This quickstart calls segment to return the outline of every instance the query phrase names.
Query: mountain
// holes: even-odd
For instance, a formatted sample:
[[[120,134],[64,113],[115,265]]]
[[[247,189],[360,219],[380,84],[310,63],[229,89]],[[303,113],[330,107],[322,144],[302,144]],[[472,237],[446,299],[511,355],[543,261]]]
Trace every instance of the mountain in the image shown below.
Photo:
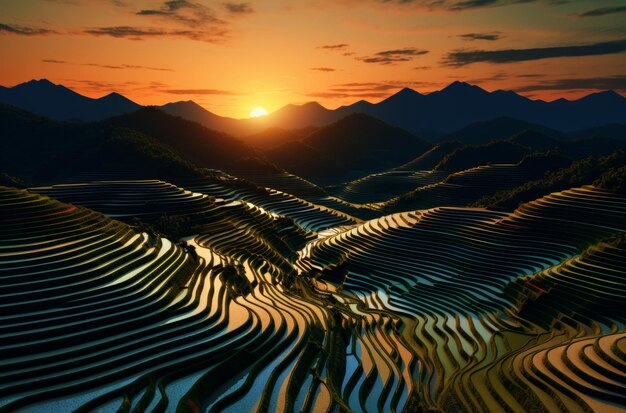
[[[299,129],[286,129],[275,127],[269,128],[261,132],[242,137],[241,139],[251,146],[262,149],[275,147],[284,143],[290,142],[302,139],[318,129],[318,128],[312,126]]]
[[[513,118],[563,132],[621,122],[626,118],[626,98],[612,91],[595,93],[574,101],[562,99],[552,102],[528,99],[511,91],[498,90],[489,92],[477,86],[457,81],[440,90],[427,94],[421,94],[406,88],[377,104],[365,105],[361,103],[336,109],[344,114],[358,112],[365,113],[411,132],[431,136],[436,132],[450,134],[474,123],[488,121],[500,118]]]
[[[294,129],[326,126],[354,113],[363,113],[410,132],[441,142],[441,136],[459,132],[472,124],[500,120],[491,125],[495,131],[485,130],[486,134],[497,133],[502,135],[509,131],[518,132],[521,126],[502,119],[513,119],[533,125],[533,129],[543,128],[543,132],[552,130],[565,133],[623,122],[626,117],[626,98],[613,91],[593,93],[577,100],[560,99],[550,102],[529,99],[511,91],[499,90],[490,92],[469,83],[456,81],[439,91],[423,94],[409,88],[404,88],[381,102],[374,104],[363,100],[331,110],[314,101],[299,105],[289,104],[266,116],[253,119],[237,119],[220,116],[209,111],[192,101],[174,102],[161,106],[162,111],[199,123],[208,128],[241,137],[260,133],[269,128]],[[97,99],[85,97],[61,85],[56,85],[44,79],[31,81],[9,88],[0,88],[0,102],[20,107],[38,114],[61,120],[75,119],[84,120],[98,120],[139,109],[139,105],[116,93]],[[491,138],[472,136],[476,144]],[[480,133],[476,129],[465,133]]]
[[[607,139],[615,139],[626,140],[626,124],[611,124],[603,126],[575,131],[568,135],[568,138],[573,139],[600,138]]]
[[[543,135],[555,138],[561,138],[564,136],[558,131],[518,119],[507,117],[501,117],[495,119],[473,123],[451,134],[447,135],[440,140],[445,141],[459,141],[468,144],[485,144],[493,140],[501,140],[527,130],[541,132]]]
[[[172,176],[197,177],[202,175],[197,167],[230,170],[237,169],[242,162],[249,169],[277,171],[275,167],[265,161],[254,150],[244,143],[225,134],[207,129],[198,124],[170,115],[151,107],[97,122],[69,122],[52,120],[12,106],[0,105],[0,122],[2,126],[0,160],[1,172],[29,181],[46,183],[73,179],[85,176],[111,175],[146,176],[152,178],[167,178]]]
[[[248,119],[236,119],[217,115],[205,109],[193,101],[183,101],[165,104],[159,108],[166,112],[199,123],[208,128],[224,132],[234,136],[242,137],[259,134],[269,129],[301,129],[309,127],[317,127],[329,124],[345,116],[342,112],[333,111],[325,108],[316,102],[311,102],[300,105],[289,104],[266,116]]]
[[[210,129],[223,132],[228,133],[234,136],[238,136],[247,135],[256,132],[259,128],[253,124],[245,122],[246,121],[217,115],[207,110],[193,101],[189,100],[169,103],[158,108],[169,114],[181,117],[185,119],[198,123]]]
[[[182,158],[191,162],[200,167],[229,169],[236,161],[246,158],[255,158],[259,155],[241,140],[232,137],[224,133],[209,129],[195,122],[189,121],[177,116],[170,115],[154,107],[144,107],[134,112],[110,118],[100,123],[104,125],[108,125],[135,130],[156,140],[177,152]]]
[[[136,103],[117,93],[112,93],[97,99],[90,98],[79,94],[61,85],[57,85],[45,79],[29,81],[10,88],[0,88],[0,103],[11,105],[51,118],[59,120],[99,120],[112,116],[133,111],[141,107]]]
[[[337,171],[341,169],[352,172],[351,178],[395,167],[414,158],[430,148],[430,144],[408,132],[396,127],[391,126],[379,120],[364,114],[352,114],[330,125],[318,129],[296,144],[290,142],[265,152],[269,159],[281,167],[291,172],[298,174],[294,169],[299,169],[300,174],[304,177],[314,180],[328,177],[327,166],[330,160],[341,168],[334,167]],[[323,165],[307,167],[306,170],[298,165],[297,159],[316,159],[321,157],[327,161]],[[334,176],[335,180],[349,178],[346,176]]]

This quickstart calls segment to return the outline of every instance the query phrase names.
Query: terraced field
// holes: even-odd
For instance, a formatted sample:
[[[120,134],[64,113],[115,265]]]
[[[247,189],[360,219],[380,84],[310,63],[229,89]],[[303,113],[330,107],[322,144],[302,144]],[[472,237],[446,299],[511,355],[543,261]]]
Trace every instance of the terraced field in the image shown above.
[[[295,175],[284,172],[283,173],[261,174],[256,174],[242,173],[238,176],[248,179],[260,186],[265,188],[269,188],[280,191],[310,202],[316,205],[342,212],[355,217],[364,218],[369,218],[377,215],[366,207],[353,205],[349,202],[330,195],[321,188],[313,183]]]
[[[216,182],[188,182],[187,190],[162,181],[121,181],[38,188],[28,191],[0,187],[0,411],[145,411],[210,412],[427,411],[626,411],[626,310],[622,310],[626,288],[626,197],[591,186],[548,195],[509,213],[450,207],[402,212],[363,222],[342,213],[275,190],[244,189]],[[151,222],[164,213],[186,218],[194,233],[181,244],[138,231],[122,222],[138,216]]]
[[[369,344],[368,353],[377,355],[368,372],[381,380],[375,392],[369,389],[361,393],[385,408],[399,382],[411,382],[417,387],[422,407],[458,411],[586,411],[624,411],[624,357],[603,357],[597,343],[604,342],[605,351],[612,351],[605,345],[623,339],[626,312],[615,309],[623,302],[626,283],[626,199],[590,186],[555,194],[525,205],[510,215],[478,209],[441,208],[397,214],[380,218],[308,245],[297,265],[303,274],[318,274],[320,288],[331,291],[369,322],[356,331],[358,338]],[[401,366],[420,366],[403,373]]]
[[[325,188],[328,192],[337,197],[354,204],[367,204],[385,202],[392,198],[411,191],[417,188],[434,184],[444,180],[449,174],[444,171],[413,171],[395,170],[369,175],[360,179],[344,184]]]
[[[502,190],[510,189],[529,181],[536,177],[538,171],[532,168],[525,168],[516,164],[497,164],[480,166],[454,173],[432,184],[418,187],[415,190],[388,200],[383,204],[386,209],[393,212],[417,209],[427,209],[439,206],[464,206],[474,203],[483,196]]]

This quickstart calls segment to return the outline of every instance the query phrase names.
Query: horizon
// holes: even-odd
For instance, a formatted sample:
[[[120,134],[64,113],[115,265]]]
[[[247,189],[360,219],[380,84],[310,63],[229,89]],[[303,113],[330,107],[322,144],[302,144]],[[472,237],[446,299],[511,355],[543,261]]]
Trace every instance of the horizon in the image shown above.
[[[479,85],[457,80],[455,80],[439,89],[425,92],[406,86],[391,92],[389,95],[376,100],[359,99],[347,104],[334,107],[328,107],[316,100],[297,103],[290,102],[271,111],[260,117],[271,115],[289,106],[304,106],[308,104],[316,104],[327,110],[331,111],[363,101],[372,104],[378,104],[401,92],[406,89],[416,92],[425,96],[445,89],[456,83],[460,83],[479,88],[488,93],[500,92],[513,92],[532,101],[543,101],[548,103],[560,100],[566,100],[571,102],[583,99],[589,96],[601,93],[612,92],[626,99],[626,94],[611,89],[597,90],[569,99],[562,96],[556,96],[549,100],[545,100],[538,98],[534,99],[512,90],[502,89],[489,90],[484,88]],[[239,120],[252,119],[252,116],[234,117],[224,115],[202,105],[192,99],[182,100],[174,100],[160,104],[142,104],[115,90],[110,91],[98,96],[92,96],[81,93],[60,83],[55,83],[45,77],[38,79],[33,79],[10,86],[0,85],[0,86],[8,89],[28,83],[46,81],[51,83],[57,86],[61,86],[81,95],[95,100],[103,98],[112,94],[120,95],[144,107],[160,107],[168,104],[186,102],[190,102],[200,106],[215,115],[222,117],[227,117]]]
[[[142,105],[161,105],[169,102],[192,100],[213,113],[240,119],[248,117],[252,109],[260,107],[271,113],[286,105],[315,101],[330,109],[362,100],[377,102],[406,87],[425,93],[435,91],[456,80],[478,85],[485,90],[510,90],[528,98],[552,101],[562,97],[571,100],[606,89],[626,94],[626,77],[617,69],[626,67],[626,34],[622,20],[626,9],[616,0],[598,2],[537,0],[528,2],[504,1],[341,1],[319,0],[294,3],[284,0],[262,2],[172,1],[139,1],[104,0],[92,1],[29,0],[2,5],[3,18],[0,22],[0,49],[11,64],[0,73],[1,85],[16,85],[34,78],[46,78],[88,97],[100,97],[113,90]]]

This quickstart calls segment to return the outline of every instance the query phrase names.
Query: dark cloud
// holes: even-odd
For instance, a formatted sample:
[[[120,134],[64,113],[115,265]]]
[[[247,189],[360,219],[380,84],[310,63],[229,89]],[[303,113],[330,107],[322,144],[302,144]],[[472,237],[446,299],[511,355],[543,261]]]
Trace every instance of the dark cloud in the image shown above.
[[[475,63],[483,62],[500,64],[562,57],[574,57],[602,55],[620,53],[626,51],[626,40],[617,40],[592,44],[523,49],[508,49],[488,51],[486,50],[456,50],[447,54],[443,63],[448,66],[459,67]]]
[[[494,32],[490,33],[472,33],[462,34],[457,36],[464,40],[469,41],[483,40],[488,41],[495,41],[501,39],[502,35],[498,32]]]
[[[60,60],[52,59],[42,59],[41,61],[45,63],[60,64],[67,64],[70,62]]]
[[[545,91],[550,90],[613,90],[621,92],[626,92],[626,75],[616,75],[614,76],[587,78],[553,79],[542,81],[536,84],[529,85],[516,89],[517,92]]]
[[[415,70],[426,70],[431,69],[431,66],[417,66],[412,68]]]
[[[48,29],[11,24],[0,23],[0,34],[10,34],[28,36],[47,35],[56,33],[55,31]]]
[[[517,4],[530,3],[543,3],[552,6],[556,6],[569,3],[572,0],[381,0],[385,3],[393,3],[405,7],[412,7],[420,9],[435,10],[441,10],[453,12],[459,12],[489,7],[497,7]]]
[[[318,46],[317,48],[319,49],[334,50],[345,50],[345,49],[350,46],[347,44],[341,43],[343,44],[335,44]]]
[[[83,34],[98,36],[108,36],[118,38],[124,38],[134,40],[143,40],[151,38],[186,38],[194,40],[216,43],[222,42],[227,35],[227,30],[184,30],[168,29],[148,27],[116,26],[108,27],[91,28],[84,31]]]
[[[410,47],[408,48],[388,50],[379,52],[372,56],[358,57],[356,59],[368,63],[374,63],[387,65],[399,62],[406,62],[412,60],[414,57],[423,55],[428,53],[430,51],[426,50]]]
[[[170,94],[183,95],[238,95],[240,94],[230,91],[221,90],[213,89],[176,89],[172,90],[165,90],[163,91]]]
[[[484,7],[495,5],[500,2],[497,0],[468,0],[464,1],[457,2],[447,8],[450,10],[455,11]]]
[[[389,96],[389,93],[385,92],[376,92],[354,93],[328,92],[314,92],[306,95],[306,96],[314,98],[338,99],[345,98],[383,98]]]
[[[336,71],[336,69],[328,67],[314,67],[310,69],[314,71],[328,72],[332,72]]]
[[[164,18],[196,28],[204,26],[208,24],[223,24],[225,22],[218,18],[212,9],[200,3],[186,0],[171,0],[164,1],[160,7],[156,9],[144,9],[137,12],[138,15],[147,16],[154,16]]]
[[[249,14],[254,12],[254,10],[250,4],[248,3],[237,3],[225,2],[227,3],[223,3],[223,7],[230,13],[235,14]]]
[[[626,6],[619,6],[615,7],[608,7],[592,9],[581,13],[577,14],[578,17],[595,17],[621,13],[626,13]]]

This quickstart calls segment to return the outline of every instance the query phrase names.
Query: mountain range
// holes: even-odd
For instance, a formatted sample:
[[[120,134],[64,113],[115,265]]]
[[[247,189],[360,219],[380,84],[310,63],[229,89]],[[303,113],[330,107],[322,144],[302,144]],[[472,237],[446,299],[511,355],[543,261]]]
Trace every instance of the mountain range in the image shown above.
[[[354,113],[364,113],[392,125],[434,140],[443,135],[451,134],[477,122],[490,121],[499,118],[511,118],[563,133],[569,133],[577,130],[624,123],[626,116],[626,98],[613,91],[593,93],[577,100],[560,99],[550,102],[529,99],[511,91],[499,90],[489,92],[477,86],[457,81],[440,90],[425,95],[407,87],[377,104],[364,101],[330,110],[315,102],[299,105],[289,104],[265,117],[250,119],[237,119],[220,116],[209,111],[192,101],[171,102],[160,107],[163,111],[199,123],[205,127],[240,137],[257,134],[270,128],[298,129],[328,125]],[[61,85],[56,85],[44,79],[31,81],[9,88],[0,88],[0,103],[10,104],[57,120],[97,120],[139,109],[140,105],[115,92],[98,99],[85,97]]]

